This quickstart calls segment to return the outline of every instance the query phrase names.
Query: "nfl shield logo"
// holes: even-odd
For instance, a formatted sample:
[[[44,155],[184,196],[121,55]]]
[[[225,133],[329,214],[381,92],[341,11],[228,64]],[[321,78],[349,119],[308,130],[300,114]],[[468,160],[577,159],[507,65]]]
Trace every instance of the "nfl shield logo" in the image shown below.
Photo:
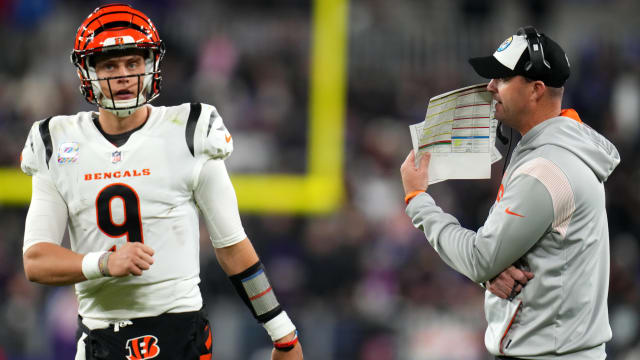
[[[111,159],[113,164],[120,162],[122,158],[121,153],[121,151],[115,151],[112,153],[112,157]]]

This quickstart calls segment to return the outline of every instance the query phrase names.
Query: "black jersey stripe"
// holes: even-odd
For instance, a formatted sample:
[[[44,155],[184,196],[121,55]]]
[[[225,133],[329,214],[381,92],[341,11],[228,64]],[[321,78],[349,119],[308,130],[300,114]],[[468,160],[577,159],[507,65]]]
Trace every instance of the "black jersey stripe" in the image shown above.
[[[215,119],[215,112],[212,111],[210,115],[208,128],[207,131],[207,136],[209,135],[211,128]]]
[[[198,119],[200,116],[202,109],[201,103],[191,103],[190,113],[187,121],[185,133],[187,144],[191,154],[195,157],[194,146],[194,139],[195,131]]]
[[[50,117],[40,123],[39,127],[39,131],[45,147],[45,155],[46,153],[45,163],[49,169],[49,161],[52,155],[52,144],[50,132],[49,127],[49,123],[52,117]]]

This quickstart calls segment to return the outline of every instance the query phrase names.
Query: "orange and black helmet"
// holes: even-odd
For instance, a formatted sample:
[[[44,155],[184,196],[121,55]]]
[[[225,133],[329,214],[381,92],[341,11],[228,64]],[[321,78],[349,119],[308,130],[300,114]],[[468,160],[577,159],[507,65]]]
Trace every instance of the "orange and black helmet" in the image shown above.
[[[115,101],[103,102],[100,88],[97,77],[92,59],[94,55],[109,53],[121,53],[132,49],[145,50],[145,73],[133,76],[143,77],[141,88],[142,99],[136,99],[135,103],[125,104],[128,109],[133,110],[149,102],[158,96],[160,91],[161,75],[159,66],[164,53],[164,45],[155,27],[149,18],[143,13],[125,4],[110,4],[98,7],[86,18],[77,31],[74,48],[71,55],[71,61],[78,68],[78,72],[81,82],[80,91],[88,102],[110,110],[122,110]]]

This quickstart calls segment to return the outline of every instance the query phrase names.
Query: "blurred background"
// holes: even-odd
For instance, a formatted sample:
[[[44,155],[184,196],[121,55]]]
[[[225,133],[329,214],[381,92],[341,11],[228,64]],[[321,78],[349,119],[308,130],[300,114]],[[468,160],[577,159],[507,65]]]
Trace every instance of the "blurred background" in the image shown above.
[[[565,47],[573,69],[565,91],[565,107],[574,107],[586,123],[606,136],[618,147],[623,161],[606,184],[611,250],[610,316],[614,337],[607,347],[610,359],[640,359],[640,184],[640,6],[634,0],[424,1],[344,0],[348,3],[344,124],[343,175],[344,199],[338,207],[323,214],[242,212],[244,227],[265,263],[279,299],[299,327],[306,359],[367,360],[408,359],[489,359],[484,346],[483,289],[446,267],[405,215],[399,167],[411,146],[408,125],[424,120],[428,98],[459,87],[483,82],[466,62],[467,57],[488,55],[519,27],[530,23]],[[162,65],[163,89],[154,105],[172,105],[196,100],[216,105],[234,137],[236,150],[227,163],[232,174],[304,174],[307,168],[310,71],[314,2],[298,0],[229,0],[207,1],[150,0],[129,2],[152,18],[168,48]],[[19,156],[32,122],[57,114],[70,114],[93,109],[78,93],[78,80],[69,58],[78,25],[102,1],[0,0],[0,168],[17,169]],[[72,287],[48,287],[27,282],[23,273],[21,250],[27,204],[0,204],[0,360],[71,359],[74,355],[77,308]],[[201,227],[201,287],[214,328],[215,359],[267,359],[271,346],[265,331],[255,323],[215,260],[205,227]],[[475,230],[481,226],[495,198],[503,163],[494,164],[492,180],[450,181],[432,186],[430,191],[441,207],[456,216],[464,226]],[[12,192],[5,182],[0,192]]]

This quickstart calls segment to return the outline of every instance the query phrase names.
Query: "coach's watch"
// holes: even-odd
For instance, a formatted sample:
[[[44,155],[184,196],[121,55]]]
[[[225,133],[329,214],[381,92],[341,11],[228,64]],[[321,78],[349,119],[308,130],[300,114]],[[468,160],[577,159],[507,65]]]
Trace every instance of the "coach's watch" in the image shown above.
[[[296,329],[294,336],[294,337],[291,341],[287,342],[278,343],[274,343],[274,348],[279,351],[282,351],[287,352],[293,349],[298,342],[298,332]]]

